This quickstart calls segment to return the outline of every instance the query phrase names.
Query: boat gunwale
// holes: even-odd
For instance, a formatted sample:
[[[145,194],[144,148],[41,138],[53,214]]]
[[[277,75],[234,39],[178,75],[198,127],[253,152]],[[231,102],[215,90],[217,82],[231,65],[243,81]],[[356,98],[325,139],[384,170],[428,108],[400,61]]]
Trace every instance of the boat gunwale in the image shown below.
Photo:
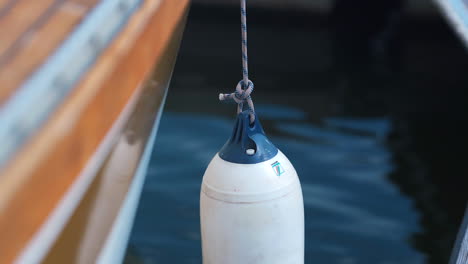
[[[107,50],[102,54],[97,62],[71,95],[52,116],[45,125],[24,148],[12,163],[5,169],[0,181],[1,188],[5,193],[0,205],[0,229],[4,235],[0,244],[5,253],[0,256],[0,261],[11,262],[21,251],[26,244],[43,224],[58,202],[75,181],[105,135],[136,88],[148,77],[155,62],[161,56],[176,26],[181,20],[188,7],[188,0],[168,1],[150,0],[145,0],[142,6]],[[15,223],[9,220],[10,216],[19,220]],[[44,182],[50,183],[51,186],[44,186]],[[30,203],[31,198],[36,203]],[[93,134],[88,135],[92,130]]]

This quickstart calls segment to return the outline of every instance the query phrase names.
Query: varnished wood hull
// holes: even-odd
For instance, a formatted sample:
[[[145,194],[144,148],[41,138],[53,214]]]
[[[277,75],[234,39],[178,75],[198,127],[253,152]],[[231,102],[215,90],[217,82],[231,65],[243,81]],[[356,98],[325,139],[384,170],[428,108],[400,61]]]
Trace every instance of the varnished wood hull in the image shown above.
[[[144,173],[156,131],[158,118],[161,113],[184,24],[188,4],[186,0],[146,0],[134,2],[135,6],[124,9],[131,11],[107,44],[102,39],[97,41],[102,50],[93,54],[94,59],[74,82],[64,77],[54,84],[58,87],[70,85],[69,92],[64,92],[56,104],[51,104],[51,109],[38,125],[32,125],[38,120],[33,120],[23,127],[23,140],[9,151],[1,165],[0,186],[0,263],[9,263],[13,261],[24,263],[38,262],[53,263],[85,263],[121,261],[144,177]],[[12,111],[9,103],[20,98],[29,80],[55,58],[52,52],[45,64],[38,64],[38,68],[15,87],[15,82],[2,86],[0,120],[0,131],[14,131],[15,125],[1,115]],[[64,0],[69,4],[89,3],[93,0]],[[8,71],[0,67],[0,77],[8,78]],[[52,99],[44,97],[44,105],[58,98],[54,95]],[[95,10],[106,1],[93,4]],[[81,20],[80,28],[86,23],[87,17]],[[39,97],[37,102],[39,110],[42,102]],[[34,111],[36,106],[31,104],[29,111]],[[7,138],[11,133],[0,134]],[[70,69],[63,74],[72,74]],[[69,34],[76,34],[77,28]],[[66,42],[56,48],[63,48]],[[133,1],[121,1],[128,4]]]

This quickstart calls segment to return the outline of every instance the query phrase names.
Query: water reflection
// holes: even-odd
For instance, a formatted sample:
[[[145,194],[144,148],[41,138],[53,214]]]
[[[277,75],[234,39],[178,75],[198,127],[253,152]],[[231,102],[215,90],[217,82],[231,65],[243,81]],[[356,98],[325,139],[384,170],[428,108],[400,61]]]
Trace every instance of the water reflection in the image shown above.
[[[396,167],[388,177],[398,185],[402,193],[414,199],[414,206],[421,214],[420,226],[422,230],[413,234],[411,238],[412,245],[419,250],[427,254],[427,263],[447,263],[454,244],[455,237],[463,216],[463,210],[468,200],[468,193],[465,188],[468,184],[466,161],[466,148],[468,144],[468,129],[462,124],[466,122],[466,115],[462,112],[447,111],[443,114],[437,114],[424,118],[407,117],[395,119],[395,127],[390,136],[388,146],[394,154],[393,159]]]
[[[306,216],[306,263],[422,263],[423,257],[407,243],[411,233],[419,231],[417,214],[412,209],[411,201],[400,194],[397,187],[387,180],[387,176],[393,169],[392,159],[384,141],[391,127],[390,121],[386,119],[365,119],[335,118],[327,120],[322,125],[305,122],[306,114],[297,109],[257,106],[262,119],[274,126],[278,132],[270,134],[271,139],[293,162],[302,182]],[[165,112],[154,152],[154,161],[149,172],[130,244],[136,254],[148,263],[201,263],[198,205],[201,178],[208,163],[231,133],[233,120],[224,117]],[[272,118],[278,117],[278,110],[282,113],[280,120]]]
[[[351,32],[341,39],[342,29],[327,25],[329,18],[301,13],[285,13],[252,9],[250,23],[251,67],[256,87],[254,98],[262,124],[270,138],[293,162],[302,182],[306,211],[306,263],[380,264],[401,263],[446,263],[468,198],[467,155],[467,98],[466,93],[468,58],[463,48],[443,20],[403,20],[398,39],[383,54],[364,48],[369,36],[361,39]],[[208,163],[230,135],[234,120],[235,107],[217,103],[217,93],[232,91],[239,78],[238,9],[197,7],[192,9],[156,144],[152,163],[138,212],[127,255],[136,263],[201,263],[198,205],[201,178]],[[288,24],[277,19],[288,14]],[[354,17],[360,14],[351,12],[346,14]]]

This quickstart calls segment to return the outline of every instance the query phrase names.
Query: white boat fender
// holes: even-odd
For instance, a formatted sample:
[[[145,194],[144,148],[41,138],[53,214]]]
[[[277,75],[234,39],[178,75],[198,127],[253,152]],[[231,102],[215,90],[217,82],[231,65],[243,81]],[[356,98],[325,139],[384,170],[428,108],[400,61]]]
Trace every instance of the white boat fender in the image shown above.
[[[304,264],[304,211],[301,187],[296,171],[286,156],[271,143],[266,136],[257,116],[252,124],[249,116],[252,112],[247,110],[238,114],[237,119],[232,136],[215,156],[210,163],[204,175],[201,189],[200,208],[203,264]]]

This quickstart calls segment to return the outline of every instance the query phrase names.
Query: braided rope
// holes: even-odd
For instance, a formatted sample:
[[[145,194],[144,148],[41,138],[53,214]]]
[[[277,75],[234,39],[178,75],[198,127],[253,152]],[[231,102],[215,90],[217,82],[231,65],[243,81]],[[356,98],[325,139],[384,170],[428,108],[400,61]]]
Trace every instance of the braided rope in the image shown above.
[[[231,99],[235,101],[238,105],[237,111],[238,113],[242,112],[245,102],[247,102],[249,108],[250,114],[250,120],[252,124],[255,120],[255,114],[254,105],[251,96],[250,96],[254,89],[254,85],[252,81],[248,77],[248,66],[247,43],[247,21],[246,4],[246,0],[241,0],[241,22],[242,44],[242,69],[243,79],[237,84],[235,92],[230,94],[219,94],[219,100],[224,100]]]

